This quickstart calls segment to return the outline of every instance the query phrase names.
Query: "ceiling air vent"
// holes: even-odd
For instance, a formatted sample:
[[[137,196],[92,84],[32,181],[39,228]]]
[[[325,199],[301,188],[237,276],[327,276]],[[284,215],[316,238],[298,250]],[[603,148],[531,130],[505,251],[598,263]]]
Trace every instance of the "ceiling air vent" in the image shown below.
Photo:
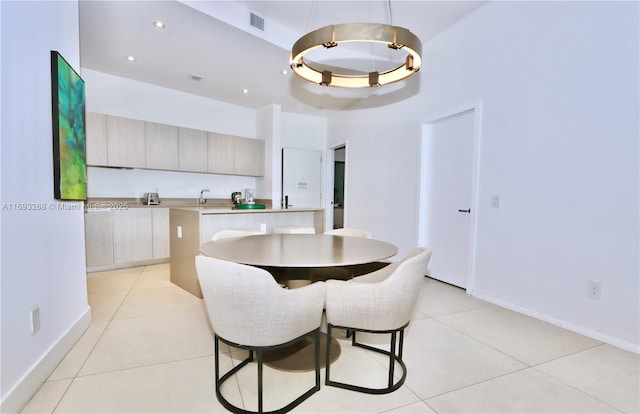
[[[264,31],[264,18],[261,17],[255,14],[250,12],[250,25],[262,31]]]

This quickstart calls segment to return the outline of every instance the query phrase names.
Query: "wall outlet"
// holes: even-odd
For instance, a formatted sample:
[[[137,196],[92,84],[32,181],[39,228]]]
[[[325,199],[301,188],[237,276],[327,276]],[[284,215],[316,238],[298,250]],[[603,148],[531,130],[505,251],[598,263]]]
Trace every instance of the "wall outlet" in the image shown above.
[[[601,297],[601,283],[593,281],[588,281],[588,290],[587,294],[588,298],[596,300],[599,300]]]
[[[177,238],[182,238],[182,226],[177,226]]]
[[[501,206],[501,196],[499,195],[492,195],[491,198],[491,207],[494,208],[500,208]]]
[[[261,223],[260,226],[260,231],[264,233],[268,232],[267,231],[267,227],[266,223]]]
[[[39,307],[35,307],[35,308],[31,310],[31,334],[33,335],[39,331],[40,327],[40,316]]]

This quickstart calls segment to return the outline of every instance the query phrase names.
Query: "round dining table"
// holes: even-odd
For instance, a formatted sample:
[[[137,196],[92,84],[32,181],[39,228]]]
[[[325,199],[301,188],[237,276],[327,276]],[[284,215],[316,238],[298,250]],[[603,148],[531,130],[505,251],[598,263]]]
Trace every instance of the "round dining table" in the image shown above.
[[[379,269],[381,260],[387,259],[397,254],[397,249],[395,245],[380,240],[349,236],[314,234],[266,234],[216,240],[200,245],[200,254],[228,261],[259,267],[268,270],[279,283],[290,279],[299,279],[322,280],[333,278],[344,278],[345,273],[349,276]],[[314,369],[314,356],[312,339],[287,349],[267,352],[264,356],[265,363],[274,368],[291,371],[308,371]],[[332,363],[341,354],[338,342],[332,339],[330,350],[330,359]],[[326,341],[321,340],[320,355],[324,355]]]
[[[316,234],[265,234],[219,240],[206,243],[200,246],[200,252],[204,255],[238,263],[262,267],[287,268],[307,268],[338,267],[365,264],[387,259],[397,254],[396,246],[380,240],[359,237]]]

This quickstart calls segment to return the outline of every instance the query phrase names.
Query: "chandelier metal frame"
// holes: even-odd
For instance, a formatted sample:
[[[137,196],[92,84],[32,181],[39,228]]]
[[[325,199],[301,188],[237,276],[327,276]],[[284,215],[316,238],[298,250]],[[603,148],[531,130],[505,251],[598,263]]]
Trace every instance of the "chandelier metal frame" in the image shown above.
[[[375,23],[347,23],[326,26],[306,34],[296,41],[292,48],[290,55],[290,66],[297,75],[306,80],[324,86],[351,88],[378,87],[405,79],[420,70],[422,63],[421,53],[422,47],[420,39],[407,29],[397,26]],[[336,47],[346,42],[358,42],[381,43],[394,50],[408,52],[404,63],[393,69],[383,72],[374,71],[361,75],[336,74],[331,71],[313,67],[305,62],[304,57],[311,51],[321,47],[328,49]]]

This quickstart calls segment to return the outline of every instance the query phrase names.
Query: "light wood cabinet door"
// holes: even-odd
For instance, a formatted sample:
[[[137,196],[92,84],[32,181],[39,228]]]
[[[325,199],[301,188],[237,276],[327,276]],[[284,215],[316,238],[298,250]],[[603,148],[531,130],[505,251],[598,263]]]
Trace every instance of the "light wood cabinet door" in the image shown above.
[[[87,112],[86,115],[86,159],[87,165],[94,166],[104,166],[108,165],[107,154],[107,128],[106,115],[97,113]]]
[[[113,223],[113,216],[111,211],[106,210],[104,211],[90,211],[85,214],[85,237],[86,259],[88,268],[102,266],[114,265]]]
[[[201,172],[207,172],[208,157],[207,150],[208,145],[207,141],[208,139],[206,131],[180,127],[178,131],[179,139],[179,161],[178,168],[180,171]]]
[[[133,209],[118,211],[113,211],[113,228],[114,260],[115,264],[147,260],[153,257],[152,238],[152,213],[150,208],[134,208]]]
[[[234,174],[238,175],[257,176],[264,176],[264,141],[250,138],[234,137]]]
[[[170,256],[169,241],[169,208],[151,208],[152,216],[152,242],[153,244],[152,249],[153,259],[166,258]]]
[[[208,173],[227,174],[234,174],[234,137],[230,135],[208,132]]]
[[[178,127],[164,124],[149,122],[145,122],[145,133],[146,159],[145,164],[147,169],[174,170],[178,170],[179,162],[178,152],[179,148],[178,139]]]
[[[115,116],[107,115],[107,158],[109,166],[127,167],[136,168],[145,168],[145,125],[144,121],[137,120]]]

